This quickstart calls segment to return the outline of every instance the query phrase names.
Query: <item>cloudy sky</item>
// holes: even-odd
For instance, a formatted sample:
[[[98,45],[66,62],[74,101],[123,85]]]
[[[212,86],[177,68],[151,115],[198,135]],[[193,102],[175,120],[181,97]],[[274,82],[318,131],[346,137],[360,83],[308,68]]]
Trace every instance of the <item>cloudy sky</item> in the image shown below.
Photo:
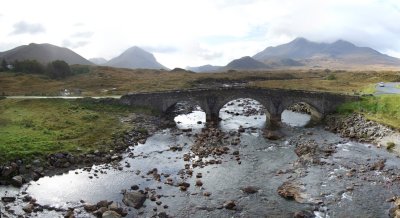
[[[23,44],[36,43],[47,43],[70,48],[86,58],[101,57],[109,59],[118,55],[129,47],[137,45],[155,54],[158,61],[169,68],[201,65],[205,64],[224,65],[233,59],[248,55],[253,55],[267,47],[288,42],[299,36],[318,42],[331,42],[341,38],[362,46],[368,46],[387,54],[400,57],[400,0],[250,0],[56,0],[11,0],[1,2],[0,17],[0,51],[4,51]]]

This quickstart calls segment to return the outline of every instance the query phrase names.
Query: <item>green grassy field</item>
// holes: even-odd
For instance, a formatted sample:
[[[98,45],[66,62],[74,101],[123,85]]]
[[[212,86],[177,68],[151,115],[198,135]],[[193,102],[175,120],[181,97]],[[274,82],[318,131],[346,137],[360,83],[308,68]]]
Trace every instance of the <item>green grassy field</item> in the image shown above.
[[[142,110],[129,107],[113,105],[108,105],[85,99],[81,100],[45,99],[26,100],[4,99],[0,101],[0,162],[2,162],[22,157],[27,160],[44,156],[51,153],[62,152],[70,152],[74,153],[81,152],[110,149],[112,136],[132,127],[120,122],[120,118],[134,112],[150,112],[143,109]]]
[[[357,102],[349,103],[343,105],[338,109],[339,113],[345,114],[347,113],[358,112],[363,114],[369,119],[392,127],[396,129],[400,129],[400,95],[383,95],[379,96],[373,96],[363,97],[361,101]]]

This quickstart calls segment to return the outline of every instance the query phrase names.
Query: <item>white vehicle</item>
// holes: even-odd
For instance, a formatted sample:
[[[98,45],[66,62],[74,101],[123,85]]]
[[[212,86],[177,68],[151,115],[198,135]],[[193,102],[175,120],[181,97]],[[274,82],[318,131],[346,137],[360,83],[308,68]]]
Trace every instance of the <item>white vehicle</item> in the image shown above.
[[[380,82],[378,83],[379,87],[384,87],[386,85],[382,82]]]

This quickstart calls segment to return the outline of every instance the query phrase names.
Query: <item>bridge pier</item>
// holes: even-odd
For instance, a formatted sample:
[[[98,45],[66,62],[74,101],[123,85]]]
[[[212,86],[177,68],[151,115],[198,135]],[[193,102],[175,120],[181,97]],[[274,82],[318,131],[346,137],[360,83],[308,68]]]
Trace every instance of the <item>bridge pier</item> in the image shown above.
[[[219,115],[214,113],[207,113],[206,116],[206,122],[212,124],[210,123],[218,124],[220,120]]]
[[[281,114],[277,114],[279,115],[270,115],[269,120],[269,124],[267,126],[268,129],[273,130],[279,129],[281,126]]]

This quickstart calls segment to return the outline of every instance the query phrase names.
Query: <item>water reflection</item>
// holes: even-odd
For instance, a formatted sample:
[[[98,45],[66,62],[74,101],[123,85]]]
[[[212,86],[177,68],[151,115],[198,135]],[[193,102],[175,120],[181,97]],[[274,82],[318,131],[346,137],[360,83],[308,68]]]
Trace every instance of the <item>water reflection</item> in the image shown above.
[[[288,110],[284,110],[281,116],[281,118],[282,122],[290,126],[295,127],[303,127],[307,125],[310,121],[311,119],[311,115],[303,113],[295,112]]]
[[[170,174],[176,181],[178,172],[184,164],[181,158],[182,154],[174,152],[168,148],[172,145],[187,145],[190,141],[189,137],[181,136],[175,136],[166,130],[149,137],[145,144],[140,144],[131,151],[135,154],[135,158],[130,158],[128,154],[125,154],[124,159],[119,163],[124,167],[120,170],[104,165],[93,166],[90,170],[80,169],[71,171],[67,174],[50,177],[44,177],[35,182],[31,182],[27,190],[31,195],[38,199],[38,203],[43,205],[47,204],[59,207],[69,207],[71,203],[76,204],[81,200],[93,203],[106,199],[116,201],[120,201],[122,197],[121,190],[130,188],[134,184],[138,185],[142,188],[147,187],[155,188],[163,183],[155,183],[148,179],[152,177],[145,173],[156,167],[160,172]],[[170,191],[174,187],[163,186],[163,191]],[[183,146],[183,151],[187,151],[188,146]]]
[[[197,110],[195,111],[190,112],[192,113],[179,115],[174,118],[175,123],[176,123],[178,128],[181,129],[190,129],[188,128],[195,129],[200,129],[205,127],[206,117],[206,116],[205,112]]]
[[[252,99],[246,98],[242,98],[230,102],[225,105],[219,112],[219,116],[221,120],[219,124],[222,130],[227,131],[237,129],[241,126],[245,128],[253,127],[258,128],[264,128],[266,124],[267,120],[265,113],[265,108],[257,101]]]

